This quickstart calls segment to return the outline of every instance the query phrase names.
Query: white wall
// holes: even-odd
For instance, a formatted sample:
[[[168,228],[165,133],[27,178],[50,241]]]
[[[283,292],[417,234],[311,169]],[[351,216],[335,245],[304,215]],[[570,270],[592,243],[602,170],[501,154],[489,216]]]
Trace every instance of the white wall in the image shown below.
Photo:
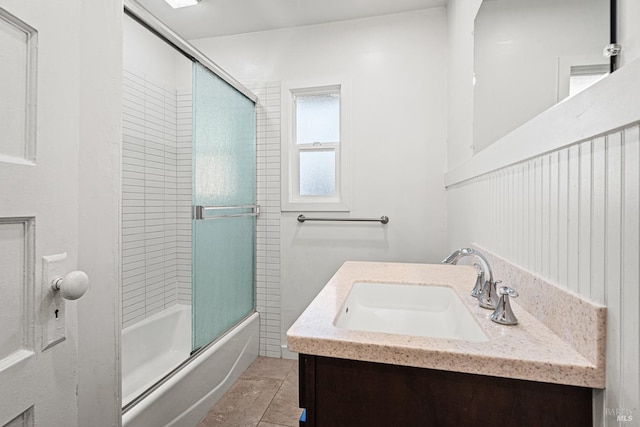
[[[443,8],[387,16],[281,30],[192,41],[195,45],[224,69],[243,83],[327,80],[333,76],[347,76],[351,86],[350,135],[351,144],[352,192],[351,217],[390,216],[390,224],[297,223],[297,213],[283,213],[279,225],[281,257],[281,344],[286,345],[285,332],[340,265],[347,260],[373,260],[438,262],[445,251],[445,207],[443,176],[445,166],[446,104],[446,16]]]
[[[448,119],[447,134],[447,165],[450,170],[473,155],[473,111],[474,105],[473,90],[474,42],[473,36],[474,18],[483,0],[448,0],[447,13],[448,44],[447,57],[448,74],[447,115]]]
[[[640,71],[639,51],[629,46],[623,68],[584,92],[535,118],[472,158],[468,133],[460,137],[450,149],[457,157],[449,159],[450,170],[447,174],[448,232],[449,249],[473,242],[536,274],[585,297],[607,305],[607,390],[595,394],[595,425],[619,425],[613,412],[619,408],[633,410],[635,422],[640,395],[639,365],[640,345],[637,332],[640,298],[638,290],[640,246],[639,202],[640,86],[637,77]],[[620,32],[619,40],[638,40],[637,16],[620,18],[637,25]],[[462,64],[472,39],[450,47],[450,55]],[[467,105],[473,94],[450,91],[450,105]],[[459,11],[451,17],[459,28],[470,24],[469,15]],[[450,126],[456,119],[468,124],[472,118],[451,109]],[[450,2],[458,8],[462,2]]]
[[[123,19],[123,64],[124,68],[137,74],[144,74],[146,78],[159,84],[181,89],[191,89],[191,61],[146,28],[130,17],[125,15]]]
[[[122,58],[122,3],[118,1],[81,2],[80,52],[80,169],[79,173],[80,211],[78,264],[80,269],[86,271],[91,279],[91,288],[78,303],[78,426],[95,425],[97,421],[102,426],[119,426],[121,421],[120,383],[119,312],[119,233],[120,174]]]

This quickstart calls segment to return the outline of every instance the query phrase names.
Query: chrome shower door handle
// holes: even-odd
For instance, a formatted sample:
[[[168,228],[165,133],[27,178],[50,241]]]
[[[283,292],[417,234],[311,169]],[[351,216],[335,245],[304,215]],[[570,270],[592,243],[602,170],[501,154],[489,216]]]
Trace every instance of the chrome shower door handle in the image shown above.
[[[211,220],[225,218],[235,217],[258,216],[260,212],[260,205],[244,205],[222,206],[205,206],[197,205],[193,207],[193,220]],[[206,213],[210,212],[236,210],[248,210],[252,210],[248,212],[230,213],[224,213],[220,215],[213,215],[207,216]]]

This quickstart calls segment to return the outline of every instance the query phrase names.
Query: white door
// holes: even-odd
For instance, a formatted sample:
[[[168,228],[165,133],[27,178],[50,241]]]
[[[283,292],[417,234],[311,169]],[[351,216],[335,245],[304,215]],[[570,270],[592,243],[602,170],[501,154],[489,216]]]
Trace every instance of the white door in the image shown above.
[[[51,266],[55,273],[62,274],[76,269],[78,239],[79,40],[80,0],[0,0],[0,426],[57,426],[72,427],[77,425],[77,360],[76,305],[83,302],[64,301],[45,284],[49,272],[43,258],[53,254]]]

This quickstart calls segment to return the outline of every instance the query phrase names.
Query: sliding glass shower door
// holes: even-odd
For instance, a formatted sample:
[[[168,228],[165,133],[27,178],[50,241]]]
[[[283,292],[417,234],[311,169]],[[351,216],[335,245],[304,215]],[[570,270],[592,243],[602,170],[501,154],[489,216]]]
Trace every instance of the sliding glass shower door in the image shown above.
[[[192,349],[196,350],[210,343],[254,310],[255,253],[256,177],[256,143],[255,104],[235,89],[200,64],[194,62],[193,105],[193,195],[194,213],[193,228],[193,310]]]

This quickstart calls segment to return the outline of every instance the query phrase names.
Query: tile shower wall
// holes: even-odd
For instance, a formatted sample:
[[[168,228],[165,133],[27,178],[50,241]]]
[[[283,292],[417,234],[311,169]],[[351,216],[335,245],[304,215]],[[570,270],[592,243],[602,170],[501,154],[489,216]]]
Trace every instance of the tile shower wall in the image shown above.
[[[191,305],[192,273],[192,181],[192,97],[192,90],[177,90],[177,198],[178,202],[177,211],[177,240],[176,244],[177,258],[177,282],[178,304]]]
[[[184,247],[188,244],[190,250],[190,172],[185,172],[183,162],[179,162],[186,154],[179,152],[178,141],[180,137],[181,149],[190,135],[178,121],[178,95],[175,89],[163,87],[136,73],[125,71],[123,78],[123,148],[122,157],[123,167],[122,247],[123,301],[122,305],[123,327],[129,326],[178,302],[190,304],[190,297],[185,297],[180,281],[185,276],[190,274],[190,260],[184,262]],[[184,207],[186,185],[188,185],[188,206]],[[184,183],[184,174],[189,174],[189,183]],[[181,103],[181,109],[187,108]]]
[[[640,345],[638,333],[640,294],[638,286],[640,279],[640,125],[636,124],[542,155],[452,186],[448,189],[450,222],[454,242],[474,242],[522,267],[569,290],[607,306],[607,347],[606,390],[596,410],[596,425],[617,425],[616,418],[610,414],[616,407],[637,410],[640,399]],[[522,284],[512,283],[515,288]]]
[[[256,294],[256,305],[261,317],[260,328],[260,356],[281,357],[280,334],[280,314],[281,310],[280,295],[280,102],[280,82],[247,84],[248,88],[259,97],[256,110],[257,116],[257,202],[260,206],[260,214],[257,219]]]

